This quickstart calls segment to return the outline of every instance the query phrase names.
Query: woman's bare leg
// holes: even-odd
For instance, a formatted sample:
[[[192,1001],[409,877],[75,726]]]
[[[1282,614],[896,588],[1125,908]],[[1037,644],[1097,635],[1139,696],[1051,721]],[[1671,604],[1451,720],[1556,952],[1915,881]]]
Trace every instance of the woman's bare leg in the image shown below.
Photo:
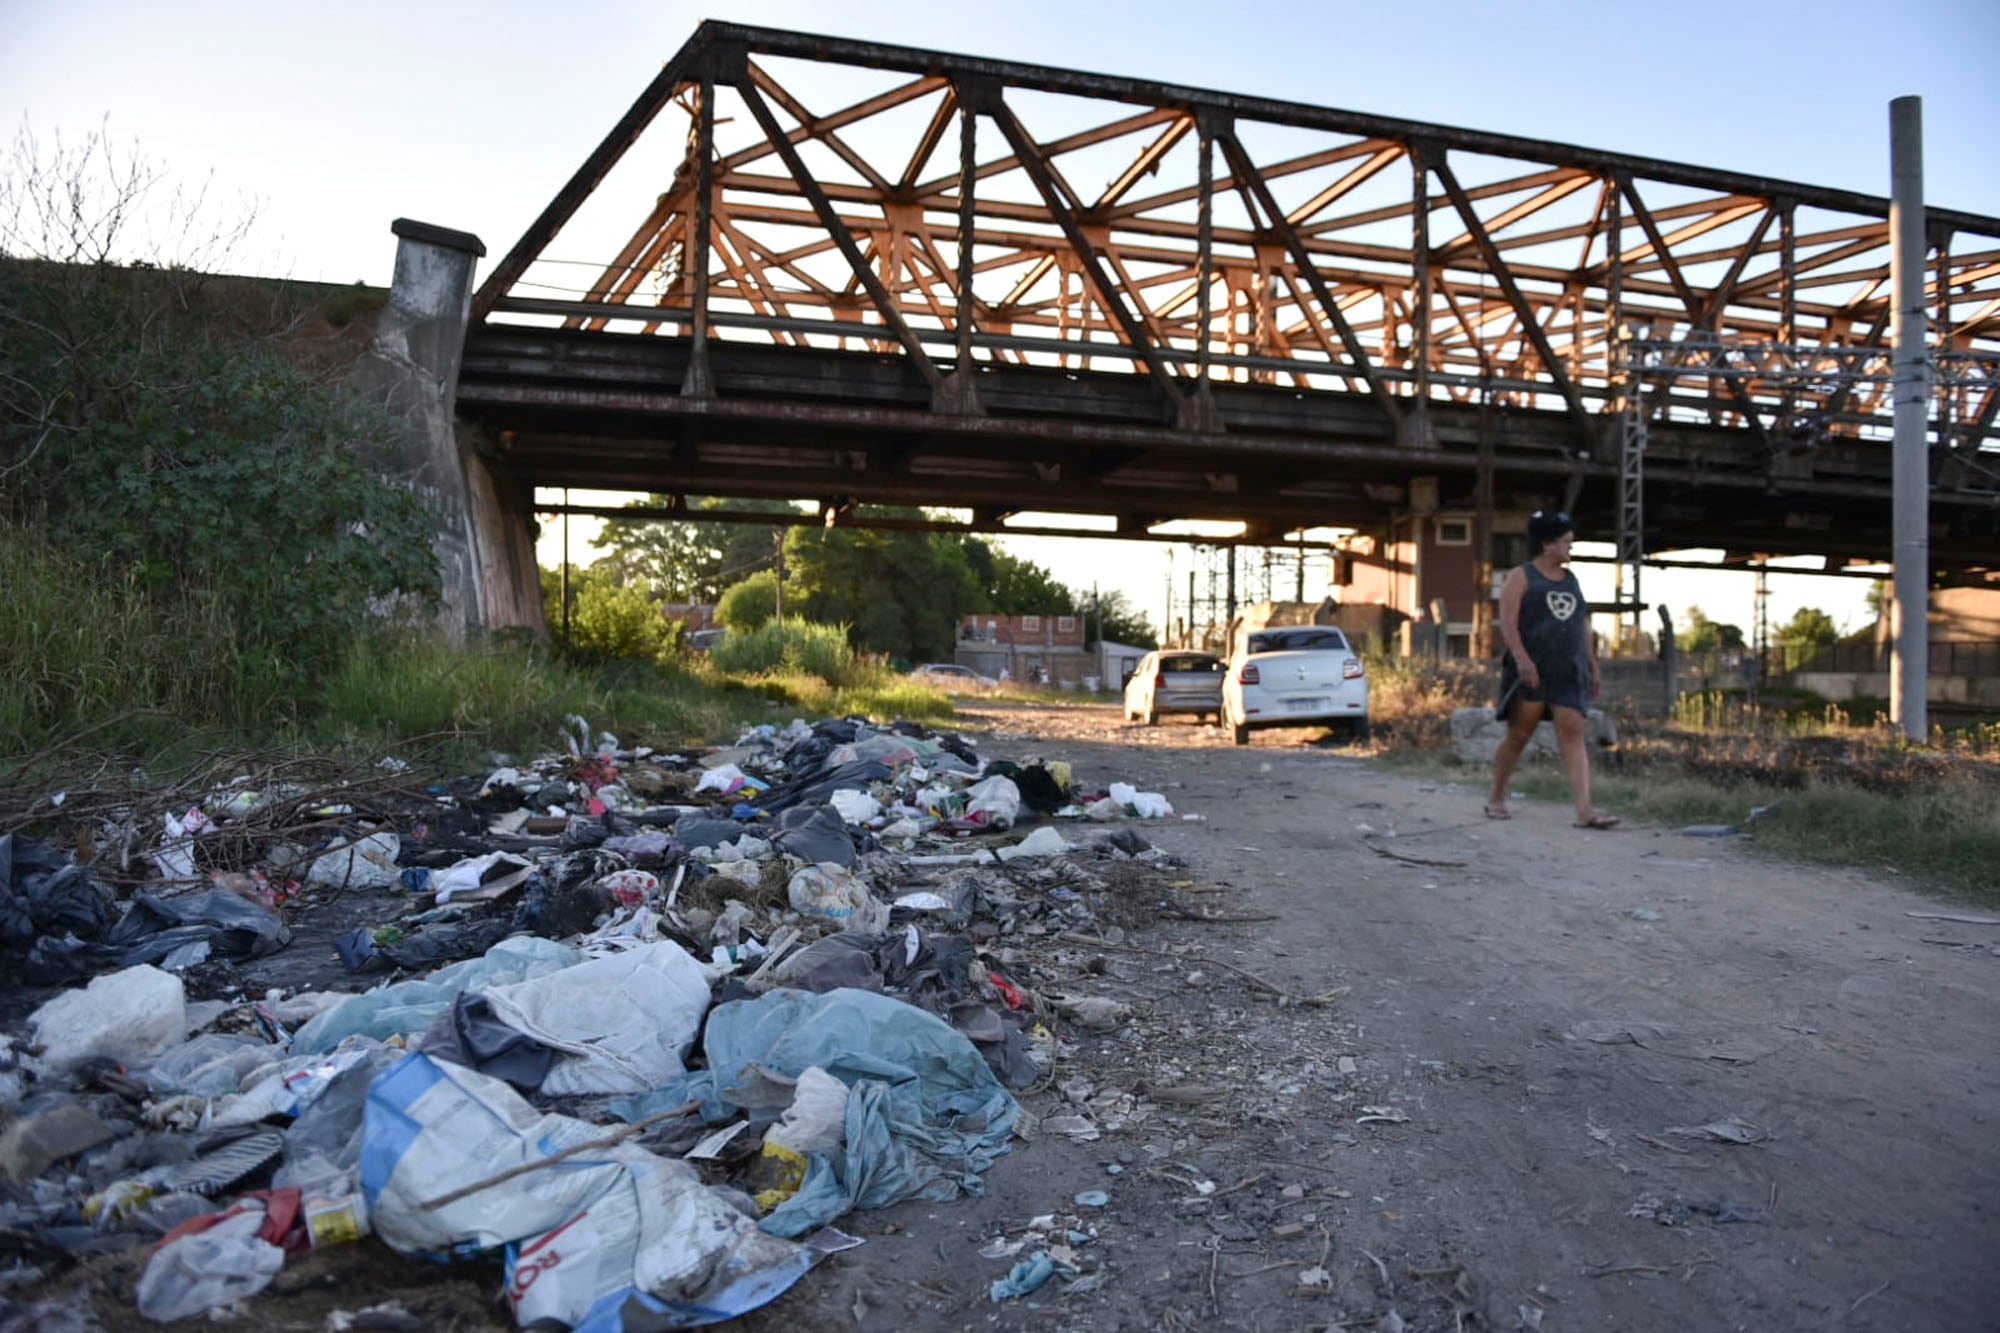
[[[1516,699],[1508,715],[1508,732],[1497,747],[1494,761],[1493,780],[1487,808],[1498,810],[1506,808],[1508,785],[1535,730],[1549,706],[1540,702]]]
[[[1590,794],[1589,762],[1585,740],[1585,717],[1579,710],[1556,706],[1553,710],[1554,724],[1564,769],[1572,792],[1577,821],[1581,823],[1589,821],[1595,813]]]

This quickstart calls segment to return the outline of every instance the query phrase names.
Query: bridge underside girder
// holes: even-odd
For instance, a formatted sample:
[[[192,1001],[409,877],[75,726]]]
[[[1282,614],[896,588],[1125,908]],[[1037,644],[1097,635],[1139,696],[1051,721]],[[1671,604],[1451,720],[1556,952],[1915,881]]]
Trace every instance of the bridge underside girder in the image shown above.
[[[1563,412],[1483,412],[1476,406],[1437,405],[1431,444],[1399,444],[1370,395],[1298,391],[1266,385],[1215,385],[1219,431],[1195,433],[1164,422],[1143,377],[997,364],[979,370],[980,416],[933,412],[928,387],[896,356],[722,342],[710,346],[711,396],[683,394],[690,353],[686,340],[558,330],[487,328],[472,335],[460,379],[459,411],[478,425],[489,466],[524,482],[704,496],[815,499],[838,508],[853,504],[950,507],[987,516],[1026,511],[1113,516],[1128,532],[1175,519],[1242,520],[1269,534],[1310,526],[1374,527],[1409,504],[1412,477],[1436,476],[1442,508],[1473,507],[1482,427],[1490,435],[1495,505],[1503,510],[1568,502],[1587,515],[1615,512],[1616,459],[1575,445],[1574,425]],[[1648,549],[1699,547],[1877,561],[1891,554],[1885,451],[1859,442],[1824,444],[1813,453],[1813,475],[1776,483],[1740,428],[1655,427],[1648,463]],[[1970,570],[1992,564],[2000,536],[2000,505],[1993,497],[1938,495],[1931,552],[1939,566]]]

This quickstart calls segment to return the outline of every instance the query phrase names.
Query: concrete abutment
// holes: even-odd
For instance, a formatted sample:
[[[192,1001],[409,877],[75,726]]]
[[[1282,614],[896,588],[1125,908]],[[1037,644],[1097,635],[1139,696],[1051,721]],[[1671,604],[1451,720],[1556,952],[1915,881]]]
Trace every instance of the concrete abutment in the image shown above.
[[[486,248],[475,235],[400,218],[391,225],[399,244],[388,302],[378,318],[371,347],[352,372],[356,387],[388,408],[400,425],[387,466],[417,489],[435,516],[434,544],[442,581],[439,623],[453,638],[514,627],[546,634],[535,548],[532,486],[494,475],[474,447],[475,426],[458,420],[454,408],[477,263]]]

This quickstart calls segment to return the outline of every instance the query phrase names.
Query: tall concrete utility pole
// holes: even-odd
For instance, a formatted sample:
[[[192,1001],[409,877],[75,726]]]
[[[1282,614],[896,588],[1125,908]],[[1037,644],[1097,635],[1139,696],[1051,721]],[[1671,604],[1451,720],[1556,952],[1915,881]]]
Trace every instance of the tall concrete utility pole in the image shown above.
[[[1925,272],[1926,230],[1923,191],[1921,98],[1907,95],[1890,103],[1892,191],[1889,225],[1891,239],[1893,450],[1893,583],[1890,703],[1892,720],[1909,740],[1920,741],[1927,737],[1928,617],[1929,550],[1927,422],[1930,387],[1926,353]]]

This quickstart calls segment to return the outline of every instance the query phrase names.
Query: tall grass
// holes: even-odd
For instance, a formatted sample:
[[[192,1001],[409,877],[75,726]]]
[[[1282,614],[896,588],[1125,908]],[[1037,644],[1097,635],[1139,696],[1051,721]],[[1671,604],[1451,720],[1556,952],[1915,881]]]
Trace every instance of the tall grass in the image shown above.
[[[1492,704],[1498,672],[1486,663],[1459,659],[1411,658],[1372,652],[1365,656],[1372,733],[1379,748],[1431,750],[1450,747],[1450,715],[1458,708]]]
[[[2000,907],[2000,801],[1995,787],[1970,774],[1947,777],[1892,796],[1834,777],[1813,777],[1800,787],[1744,778],[1722,781],[1657,772],[1643,775],[1593,773],[1592,788],[1596,803],[1629,815],[1669,825],[1726,824],[1746,829],[1760,846],[1800,862],[1891,870],[1986,907]],[[1547,768],[1524,769],[1515,784],[1526,795],[1565,802],[1569,795],[1563,777]]]
[[[192,729],[232,728],[283,714],[287,701],[280,685],[241,644],[234,623],[211,592],[194,585],[164,595],[145,586],[136,571],[80,560],[17,526],[0,522],[0,585],[7,607],[0,617],[0,752],[30,752],[88,732],[101,745],[144,744]]]
[[[739,673],[783,671],[810,674],[835,687],[856,682],[868,674],[866,664],[855,654],[843,626],[815,624],[796,617],[768,622],[751,632],[730,631],[711,653],[713,664],[725,671]]]
[[[941,692],[880,669],[870,677],[837,687],[808,672],[771,672],[754,677],[749,683],[767,698],[804,716],[864,716],[880,723],[897,720],[942,721],[954,717],[953,702]]]
[[[728,739],[777,713],[938,720],[952,716],[947,698],[854,654],[841,629],[795,621],[731,639],[717,658],[581,662],[529,642],[498,639],[462,646],[432,633],[377,625],[358,630],[309,698],[280,687],[281,674],[263,669],[215,598],[183,590],[168,596],[145,586],[136,573],[76,559],[14,525],[0,525],[0,581],[10,604],[0,619],[0,757],[15,776],[89,762],[108,753],[141,760],[211,745],[394,749],[446,770],[478,765],[489,750],[531,754],[555,746],[565,718],[574,714],[627,743],[670,747]]]
[[[595,730],[612,732],[627,744],[644,743],[667,747],[732,737],[745,723],[767,720],[768,704],[759,692],[681,665],[626,661],[593,667],[575,664],[537,645],[501,641],[457,646],[427,633],[388,633],[358,640],[329,682],[309,736],[321,741],[384,746],[419,737],[442,742],[446,754],[462,761],[472,749],[532,752],[552,746],[565,716],[583,716]]]

